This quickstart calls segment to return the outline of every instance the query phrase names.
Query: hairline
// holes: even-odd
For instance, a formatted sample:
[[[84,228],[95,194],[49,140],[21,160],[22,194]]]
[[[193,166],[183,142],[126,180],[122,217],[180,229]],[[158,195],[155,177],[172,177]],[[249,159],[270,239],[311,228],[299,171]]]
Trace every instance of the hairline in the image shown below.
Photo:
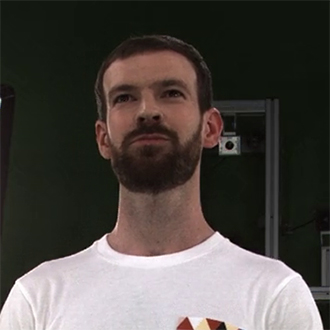
[[[113,64],[118,61],[122,61],[133,57],[146,54],[150,54],[162,52],[168,52],[175,53],[186,59],[191,66],[193,71],[195,75],[195,88],[196,96],[198,104],[199,104],[199,96],[198,77],[198,73],[194,63],[186,56],[179,52],[175,50],[169,49],[146,49],[148,50],[143,50],[127,56],[119,56],[112,59],[109,59],[109,63],[105,66],[102,78],[102,91],[105,98],[106,105],[108,102],[108,96],[110,91],[106,92],[104,87],[104,83],[105,75],[106,73]],[[169,77],[168,78],[160,79],[163,80],[179,80],[181,79]],[[186,84],[184,81],[182,82]],[[130,84],[128,85],[132,85],[134,84]]]

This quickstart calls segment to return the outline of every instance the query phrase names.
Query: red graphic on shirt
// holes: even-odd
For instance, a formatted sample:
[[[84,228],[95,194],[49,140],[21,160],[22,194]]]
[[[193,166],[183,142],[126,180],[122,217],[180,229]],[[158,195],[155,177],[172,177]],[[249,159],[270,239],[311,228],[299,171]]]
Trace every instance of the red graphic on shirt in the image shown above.
[[[221,321],[212,319],[195,317],[182,317],[179,319],[179,323],[176,329],[177,330],[230,330],[244,330],[225,322]]]

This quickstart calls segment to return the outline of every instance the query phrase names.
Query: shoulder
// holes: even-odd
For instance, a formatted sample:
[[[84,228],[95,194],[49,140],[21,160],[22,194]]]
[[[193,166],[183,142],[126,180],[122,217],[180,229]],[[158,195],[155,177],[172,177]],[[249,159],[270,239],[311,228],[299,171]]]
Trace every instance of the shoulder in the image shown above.
[[[90,246],[74,254],[60,258],[46,261],[40,264],[19,278],[16,282],[21,285],[21,287],[33,289],[34,287],[42,285],[49,285],[55,282],[59,283],[65,279],[66,281],[71,278],[73,279],[78,276],[82,272],[88,272],[91,267],[92,269],[97,262],[96,243],[101,240],[96,241]]]
[[[256,281],[260,284],[261,282],[265,282],[265,284],[270,284],[270,282],[278,285],[280,283],[284,284],[292,279],[296,277],[300,277],[300,274],[295,271],[279,259],[274,259],[245,249],[233,243],[226,239],[226,247],[224,257],[222,258],[227,266],[231,271],[241,275],[244,278]]]

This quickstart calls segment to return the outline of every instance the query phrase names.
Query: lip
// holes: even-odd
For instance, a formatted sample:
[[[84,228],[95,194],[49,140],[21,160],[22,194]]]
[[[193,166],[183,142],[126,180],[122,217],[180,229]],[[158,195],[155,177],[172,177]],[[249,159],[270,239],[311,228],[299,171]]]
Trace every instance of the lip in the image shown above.
[[[156,134],[145,134],[147,135],[142,135],[132,141],[133,144],[133,142],[142,141],[148,141],[153,142],[163,140],[167,140],[169,139],[164,136]]]

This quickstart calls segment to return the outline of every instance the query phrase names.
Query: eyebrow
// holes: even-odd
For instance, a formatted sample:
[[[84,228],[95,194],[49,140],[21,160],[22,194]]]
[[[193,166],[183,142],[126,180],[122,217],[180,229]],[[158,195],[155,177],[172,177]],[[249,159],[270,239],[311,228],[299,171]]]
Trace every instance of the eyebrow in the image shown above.
[[[190,93],[188,85],[182,80],[180,79],[166,79],[158,81],[157,81],[152,84],[151,86],[154,87],[160,87],[165,88],[175,86],[183,88],[186,92]]]
[[[179,87],[183,89],[190,95],[191,95],[191,93],[188,86],[183,80],[179,79],[174,79],[170,78],[172,79],[165,79],[153,82],[150,86],[151,88],[155,89],[160,88],[175,87],[175,86]],[[138,86],[130,84],[120,84],[112,87],[108,92],[108,98],[109,100],[116,94],[120,92],[132,92],[137,90]]]

